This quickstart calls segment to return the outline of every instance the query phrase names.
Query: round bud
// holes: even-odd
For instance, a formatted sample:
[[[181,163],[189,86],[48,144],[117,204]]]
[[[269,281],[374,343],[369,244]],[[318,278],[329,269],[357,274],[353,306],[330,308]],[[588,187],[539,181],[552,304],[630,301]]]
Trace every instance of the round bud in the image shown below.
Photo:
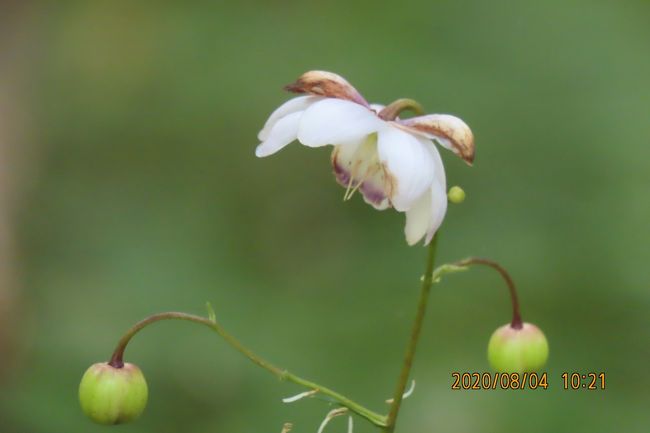
[[[451,203],[458,204],[462,203],[465,199],[466,195],[464,190],[460,187],[458,186],[454,186],[449,189],[448,194],[448,199]]]
[[[83,412],[96,423],[108,425],[126,423],[138,418],[146,407],[148,392],[146,381],[141,371],[136,365],[127,363],[121,368],[116,368],[106,363],[96,363],[87,369],[81,380],[79,388],[79,400]]]
[[[493,369],[499,372],[515,373],[532,372],[536,371],[543,367],[547,360],[549,352],[549,348],[546,338],[540,329],[534,325],[524,322],[522,328],[518,329],[513,328],[510,324],[505,325],[497,329],[492,335],[489,341],[488,348],[488,359],[490,364]]]

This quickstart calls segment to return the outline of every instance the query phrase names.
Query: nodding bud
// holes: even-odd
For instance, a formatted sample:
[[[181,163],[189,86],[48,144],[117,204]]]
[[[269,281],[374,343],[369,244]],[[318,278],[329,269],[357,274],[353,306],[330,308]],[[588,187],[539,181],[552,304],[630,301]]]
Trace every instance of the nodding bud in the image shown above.
[[[448,199],[451,203],[458,204],[462,203],[465,199],[466,198],[466,194],[464,190],[459,186],[454,186],[449,189],[448,194]]]
[[[147,384],[141,370],[134,364],[126,363],[120,368],[116,368],[106,363],[96,363],[87,369],[81,380],[79,387],[79,400],[83,412],[96,423],[107,425],[126,423],[134,420],[140,416],[146,407],[148,392]]]
[[[323,71],[309,71],[300,76],[294,83],[285,86],[285,89],[294,93],[305,93],[314,95],[347,100],[357,103],[366,107],[370,107],[368,103],[354,87],[342,77],[334,73]]]
[[[510,323],[497,329],[492,335],[489,341],[488,348],[488,359],[490,364],[493,369],[499,372],[512,373],[535,372],[542,368],[548,359],[549,349],[546,338],[541,330],[535,325],[528,323],[524,323],[520,329],[513,328]]]

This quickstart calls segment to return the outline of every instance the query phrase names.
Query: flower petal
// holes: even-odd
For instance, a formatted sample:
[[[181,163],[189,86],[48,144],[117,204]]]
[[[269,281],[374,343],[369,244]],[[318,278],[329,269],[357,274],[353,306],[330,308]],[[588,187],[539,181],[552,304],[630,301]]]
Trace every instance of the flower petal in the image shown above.
[[[383,186],[385,182],[385,174],[382,172],[378,172],[367,180],[363,182],[360,187],[360,191],[365,202],[373,207],[377,210],[384,210],[390,207],[390,202],[384,191]]]
[[[334,73],[323,71],[309,71],[300,76],[296,82],[285,86],[286,90],[296,93],[309,93],[315,95],[352,101],[366,107],[370,106],[367,102],[355,88],[342,77]]]
[[[448,202],[446,191],[446,188],[438,182],[435,182],[431,189],[431,202],[430,200],[431,211],[429,217],[429,225],[427,229],[427,234],[425,240],[425,245],[429,244],[438,229],[443,221],[446,213]]]
[[[258,138],[261,142],[266,140],[273,127],[280,119],[289,114],[304,110],[314,103],[322,99],[321,97],[311,96],[298,96],[300,97],[293,98],[283,104],[272,113],[266,122],[262,130],[258,134]]]
[[[303,115],[303,111],[299,111],[287,115],[278,120],[267,135],[268,135],[265,141],[258,145],[255,153],[257,157],[265,157],[275,153],[296,139],[300,120]]]
[[[423,194],[421,198],[416,201],[410,209],[406,211],[406,216],[405,235],[408,244],[412,246],[422,239],[428,231],[430,225],[431,205],[431,193],[428,191]]]
[[[379,158],[387,170],[387,174],[392,180],[392,186],[389,197],[394,207],[399,211],[403,212],[409,209],[413,204],[432,184],[435,169],[433,156],[429,148],[433,144],[400,129],[389,126],[378,132],[378,150]]]
[[[435,171],[435,178],[430,190],[424,193],[422,197],[416,201],[410,209],[406,211],[406,218],[405,233],[407,241],[409,245],[415,245],[426,233],[425,245],[430,243],[434,235],[444,220],[448,204],[446,190],[446,181],[444,167],[437,148],[431,144],[429,148],[434,161]]]
[[[325,99],[310,106],[304,113],[298,129],[298,140],[305,145],[315,147],[331,144],[337,144],[358,141],[367,135],[376,131],[385,125],[371,110],[355,103],[338,99]]]
[[[431,139],[436,139],[444,147],[452,151],[458,155],[466,162],[471,165],[474,159],[475,153],[474,137],[471,130],[467,124],[459,118],[451,115],[443,114],[431,114],[397,121],[396,124],[406,128],[408,130],[419,134]]]
[[[439,153],[436,147],[432,146],[430,149],[434,160],[435,170],[435,179],[431,187],[431,199],[430,203],[431,209],[429,224],[425,241],[425,245],[429,243],[444,220],[448,204],[446,178],[444,167]]]

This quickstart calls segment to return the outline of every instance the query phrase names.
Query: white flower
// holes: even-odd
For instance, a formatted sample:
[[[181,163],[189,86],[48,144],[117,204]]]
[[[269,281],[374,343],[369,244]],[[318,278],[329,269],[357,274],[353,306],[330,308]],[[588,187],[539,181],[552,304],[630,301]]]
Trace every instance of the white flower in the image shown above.
[[[286,102],[273,112],[258,135],[261,142],[256,149],[256,156],[264,157],[275,153],[296,139],[304,145],[311,147],[334,145],[331,160],[338,183],[347,188],[345,198],[349,198],[358,189],[365,201],[380,210],[392,207],[406,214],[405,236],[411,246],[424,237],[427,245],[441,224],[447,210],[446,178],[441,158],[433,141],[452,151],[471,165],[474,157],[474,142],[471,130],[461,119],[450,115],[435,114],[397,120],[395,106],[370,105],[346,80],[336,74],[320,71],[311,71],[304,74],[294,83],[285,88],[290,91],[303,94]]]

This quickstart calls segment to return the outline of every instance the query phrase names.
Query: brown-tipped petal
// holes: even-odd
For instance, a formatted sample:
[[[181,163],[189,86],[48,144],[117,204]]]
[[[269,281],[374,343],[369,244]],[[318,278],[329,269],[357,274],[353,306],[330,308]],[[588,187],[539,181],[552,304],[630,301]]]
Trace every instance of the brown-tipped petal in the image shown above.
[[[431,139],[437,139],[443,146],[452,151],[462,158],[465,162],[471,165],[474,159],[475,153],[474,137],[471,130],[467,124],[459,118],[451,115],[441,114],[431,114],[397,121],[394,123],[400,126]]]
[[[332,98],[348,100],[364,106],[369,107],[368,103],[355,88],[342,77],[334,73],[323,71],[309,71],[300,76],[296,82],[285,86],[285,89],[294,93],[305,93]]]

